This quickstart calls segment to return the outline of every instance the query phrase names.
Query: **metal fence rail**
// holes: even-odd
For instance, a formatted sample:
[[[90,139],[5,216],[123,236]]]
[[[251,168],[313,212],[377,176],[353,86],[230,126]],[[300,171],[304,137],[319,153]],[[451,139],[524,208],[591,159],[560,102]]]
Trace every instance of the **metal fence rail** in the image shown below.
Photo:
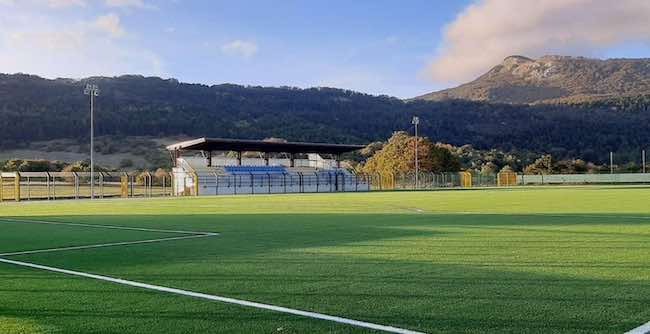
[[[625,174],[566,174],[544,175],[518,175],[517,180],[518,184],[523,185],[542,185],[565,184],[650,184],[650,173],[627,173]]]
[[[420,190],[450,188],[502,187],[541,185],[574,185],[607,184],[650,184],[650,173],[593,174],[565,174],[543,175],[526,175],[513,172],[503,172],[495,174],[487,174],[464,172],[442,173],[426,173],[419,173],[417,180],[414,173],[399,174],[385,173],[366,176],[372,186],[372,190]]]
[[[293,174],[286,173],[280,174],[253,174],[221,175],[214,173],[185,173],[174,172],[175,186],[174,193],[183,196],[210,195],[264,194],[293,193],[345,192],[352,191],[367,191],[372,190],[365,176],[339,172],[297,173]],[[198,180],[197,184],[194,179]]]
[[[155,176],[147,172],[142,173],[126,172],[96,172],[94,182],[94,194],[91,194],[91,185],[90,172],[2,172],[0,176],[0,201],[43,200],[93,198],[171,196],[171,174],[163,175],[159,174]]]
[[[255,194],[298,193],[399,190],[419,190],[484,187],[504,187],[546,185],[630,184],[650,184],[650,173],[604,174],[525,175],[512,172],[504,172],[497,174],[481,174],[466,172],[440,173],[419,173],[416,184],[415,173],[397,174],[390,173],[376,174],[354,174],[342,172],[328,172],[285,174],[263,174],[221,175],[214,173],[177,172],[152,174],[148,172],[95,172],[95,193],[91,194],[90,173],[84,172],[0,172],[0,201],[44,200],[93,198],[185,196]]]

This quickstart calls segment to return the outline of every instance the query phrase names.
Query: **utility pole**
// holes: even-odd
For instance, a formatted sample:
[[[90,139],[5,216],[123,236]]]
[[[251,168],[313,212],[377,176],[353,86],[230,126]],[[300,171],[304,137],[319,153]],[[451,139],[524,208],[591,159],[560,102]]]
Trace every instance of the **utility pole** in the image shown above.
[[[412,123],[415,127],[415,189],[419,189],[419,171],[418,150],[418,132],[419,118],[418,116],[414,116],[412,120]]]
[[[90,193],[91,199],[94,199],[94,100],[99,94],[99,90],[97,85],[91,84],[87,84],[84,90],[84,94],[90,96]]]
[[[613,157],[613,152],[610,152],[610,174],[614,174]]]

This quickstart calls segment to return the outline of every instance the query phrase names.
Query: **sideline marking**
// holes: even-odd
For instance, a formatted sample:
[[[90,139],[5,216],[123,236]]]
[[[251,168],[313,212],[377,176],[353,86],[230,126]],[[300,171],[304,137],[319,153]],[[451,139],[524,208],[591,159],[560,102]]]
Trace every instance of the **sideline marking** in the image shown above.
[[[424,334],[426,333],[371,323],[335,316],[283,307],[237,299],[201,293],[132,281],[122,279],[99,275],[51,267],[30,263],[0,258],[0,262],[26,267],[64,274],[77,276],[119,284],[134,287],[168,293],[238,305],[290,314],[317,319],[326,320],[344,324],[376,330],[400,334]]]
[[[432,211],[428,213],[435,215],[474,215],[479,216],[488,215],[501,216],[505,215],[510,216],[539,217],[569,218],[575,217],[578,218],[606,218],[637,219],[650,220],[650,216],[627,216],[618,214],[616,215],[596,215],[574,214],[566,213],[568,214],[554,213],[522,213],[500,212],[483,212],[461,211]]]
[[[647,323],[623,334],[645,334],[650,333],[650,322]]]
[[[157,242],[194,238],[218,236],[220,233],[160,230],[152,229],[123,227],[107,225],[99,225],[25,220],[0,218],[0,222],[31,223],[37,224],[62,225],[85,227],[117,229],[185,234],[193,234],[188,236],[127,242],[57,248],[0,254],[0,263],[3,263],[69,275],[82,277],[97,280],[144,289],[196,298],[261,309],[311,318],[335,322],[358,327],[398,334],[427,334],[421,332],[346,318],[308,311],[301,310],[220,296],[155,285],[111,277],[47,266],[3,258],[3,256],[22,255],[49,252],[84,249]]]

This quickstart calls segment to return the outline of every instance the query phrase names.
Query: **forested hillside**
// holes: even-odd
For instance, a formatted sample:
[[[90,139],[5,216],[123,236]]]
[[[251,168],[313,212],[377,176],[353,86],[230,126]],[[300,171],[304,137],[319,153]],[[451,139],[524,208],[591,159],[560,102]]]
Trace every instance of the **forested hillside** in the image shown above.
[[[537,103],[591,101],[614,97],[650,94],[650,59],[593,59],[581,57],[553,56],[545,56],[535,60],[521,56],[511,56],[475,80],[457,87],[427,94],[419,97],[420,99],[431,100],[461,99],[481,101],[509,103]]]
[[[97,134],[115,136],[174,136],[179,135],[248,138],[278,137],[294,140],[330,142],[361,143],[386,139],[396,130],[409,130],[411,116],[420,115],[422,133],[432,140],[457,145],[470,144],[481,149],[496,148],[509,151],[524,150],[552,154],[558,158],[577,157],[592,161],[604,161],[610,150],[633,157],[650,142],[650,114],[647,110],[650,97],[623,98],[586,104],[525,106],[451,100],[439,102],[417,101],[406,102],[392,97],[374,96],[339,89],[323,88],[306,89],[250,87],[231,85],[210,86],[180,83],[175,80],[129,76],[114,78],[91,78],[77,81],[68,79],[49,80],[27,75],[0,75],[0,147],[7,149],[37,141],[71,137],[84,142],[88,136],[88,100],[82,89],[88,81],[97,84],[101,90],[96,106]]]

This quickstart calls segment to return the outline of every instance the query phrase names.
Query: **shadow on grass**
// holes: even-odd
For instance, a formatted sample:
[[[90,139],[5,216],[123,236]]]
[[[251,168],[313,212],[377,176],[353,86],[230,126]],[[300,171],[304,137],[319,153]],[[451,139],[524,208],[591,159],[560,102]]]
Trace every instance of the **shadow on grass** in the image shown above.
[[[243,215],[56,216],[38,219],[138,227],[221,232],[219,237],[154,244],[16,257],[21,260],[209,293],[315,311],[435,333],[621,333],[650,320],[650,284],[650,260],[642,255],[629,258],[630,250],[650,253],[645,243],[650,222],[620,215],[598,218],[575,215],[556,216],[532,215],[336,214],[288,215]],[[325,327],[318,322],[200,301],[185,301],[184,297],[164,296],[138,290],[45,273],[27,274],[25,270],[0,266],[0,315],[35,319],[41,322],[54,323],[66,333],[86,333],[91,326],[99,333],[119,332],[118,328],[142,328],[142,322],[161,322],[151,327],[156,333],[175,333],[179,332],[210,333],[216,328],[232,332],[272,332],[282,322],[288,324],[287,332],[348,332],[354,329]],[[25,225],[36,233],[39,226]]]

